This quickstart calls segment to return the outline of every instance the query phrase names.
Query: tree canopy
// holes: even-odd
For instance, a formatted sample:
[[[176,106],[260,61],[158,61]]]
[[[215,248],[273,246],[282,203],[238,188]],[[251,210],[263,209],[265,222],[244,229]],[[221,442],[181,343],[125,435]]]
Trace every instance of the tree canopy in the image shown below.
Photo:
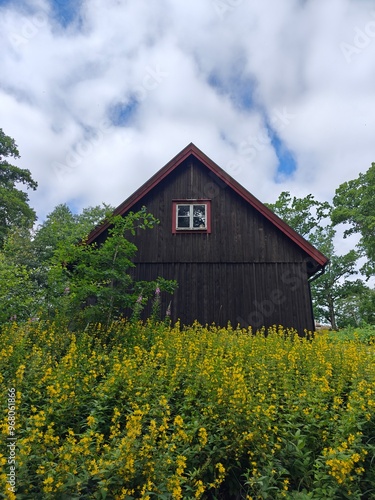
[[[332,219],[334,226],[342,222],[351,225],[344,233],[344,237],[357,233],[361,236],[359,247],[367,257],[368,261],[363,269],[367,276],[374,274],[375,266],[375,162],[365,173],[360,173],[357,178],[343,183],[337,188],[336,193],[333,199],[334,210],[332,212]]]
[[[274,204],[265,204],[275,213],[303,237],[307,239],[313,234],[323,221],[329,217],[330,213],[330,206],[328,202],[320,202],[311,194],[310,194],[303,198],[292,197],[289,192],[283,191],[275,202]]]
[[[38,182],[34,181],[29,170],[20,168],[9,163],[8,158],[18,159],[20,156],[15,140],[8,136],[0,128],[0,248],[2,247],[7,233],[13,227],[22,227],[31,228],[36,219],[36,213],[29,205],[29,199],[26,192],[18,188],[20,184],[25,186],[26,188],[35,190]]]

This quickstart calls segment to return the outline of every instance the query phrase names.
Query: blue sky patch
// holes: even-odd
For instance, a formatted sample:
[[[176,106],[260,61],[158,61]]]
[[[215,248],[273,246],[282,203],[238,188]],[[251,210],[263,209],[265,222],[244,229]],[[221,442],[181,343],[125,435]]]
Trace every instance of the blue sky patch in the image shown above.
[[[279,162],[276,174],[274,179],[276,183],[280,183],[284,181],[288,177],[292,176],[297,168],[297,164],[293,152],[289,150],[285,144],[274,129],[268,124],[266,124],[267,130],[273,147]]]
[[[279,161],[277,172],[274,180],[278,183],[282,182],[286,177],[290,177],[297,170],[297,166],[295,158],[293,153],[289,150],[276,133],[271,136],[271,142],[273,146]]]
[[[254,81],[248,77],[243,77],[235,73],[230,75],[228,78],[221,76],[218,72],[214,72],[209,75],[208,80],[209,85],[213,87],[221,94],[228,95],[231,100],[237,108],[248,110],[253,109],[255,106],[253,97],[254,85]]]
[[[50,0],[50,3],[54,17],[58,21],[61,26],[65,28],[75,21],[79,16],[81,4],[81,0]]]
[[[8,6],[14,9],[18,9],[25,13],[31,13],[35,11],[35,9],[31,6],[27,0],[0,0],[0,8],[2,7],[6,7]]]
[[[79,200],[73,199],[69,200],[68,200],[66,204],[72,213],[72,214],[76,215],[79,214],[80,210],[80,205]]]
[[[114,104],[109,110],[109,118],[113,126],[123,127],[129,125],[132,121],[139,107],[139,103],[133,96],[127,103],[121,102]]]

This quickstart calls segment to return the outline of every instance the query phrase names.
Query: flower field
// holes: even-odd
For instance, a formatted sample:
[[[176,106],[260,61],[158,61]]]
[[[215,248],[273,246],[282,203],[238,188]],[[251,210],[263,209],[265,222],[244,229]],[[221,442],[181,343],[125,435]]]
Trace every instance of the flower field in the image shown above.
[[[245,330],[204,328],[199,325],[181,329],[179,325],[116,323],[108,330],[98,325],[75,334],[60,326],[37,322],[21,326],[14,324],[2,328],[0,348],[0,380],[2,399],[0,465],[0,497],[12,499],[246,499],[375,499],[375,345],[354,334],[348,339],[324,331],[313,338],[300,338],[280,327],[253,336]]]

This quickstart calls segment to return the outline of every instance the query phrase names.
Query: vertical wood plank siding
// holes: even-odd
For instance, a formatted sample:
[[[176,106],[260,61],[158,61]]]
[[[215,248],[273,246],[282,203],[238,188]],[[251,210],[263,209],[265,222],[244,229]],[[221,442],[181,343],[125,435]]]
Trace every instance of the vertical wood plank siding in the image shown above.
[[[295,328],[302,334],[305,329],[312,330],[311,308],[308,284],[303,276],[304,270],[301,264],[291,264],[233,263],[139,263],[132,273],[136,279],[151,280],[161,276],[168,279],[177,279],[179,287],[172,299],[172,321],[179,319],[185,324],[191,324],[195,319],[204,324],[214,322],[225,326],[229,320],[234,327],[238,324],[244,327],[252,326],[255,330],[263,326],[282,325],[286,327]],[[164,314],[171,297],[163,296],[162,313]]]
[[[178,281],[179,287],[172,300],[172,320],[180,318],[183,323],[190,324],[196,319],[203,324],[214,322],[224,326],[229,320],[233,325],[251,326],[255,328],[277,324],[296,328],[302,335],[304,329],[313,329],[313,322],[306,266],[309,258],[299,247],[256,210],[219,179],[192,155],[181,164],[147,194],[132,210],[136,211],[143,205],[161,222],[154,230],[140,231],[132,239],[138,248],[135,263],[134,275],[136,279],[150,280],[160,276]],[[211,199],[211,234],[172,234],[172,201],[176,199]],[[163,304],[165,309],[170,299],[166,297]]]

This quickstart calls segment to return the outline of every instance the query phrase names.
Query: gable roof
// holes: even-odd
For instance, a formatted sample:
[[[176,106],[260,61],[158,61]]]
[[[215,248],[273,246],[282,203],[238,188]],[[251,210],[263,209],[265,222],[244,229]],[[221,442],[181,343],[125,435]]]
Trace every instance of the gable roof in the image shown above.
[[[192,143],[191,143],[180,152],[129,197],[114,210],[114,215],[123,215],[127,212],[150,191],[191,155],[195,157],[222,181],[246,201],[296,244],[323,268],[328,263],[328,259],[319,251],[254,196],[226,172],[208,157]],[[87,242],[89,244],[95,241],[104,231],[110,227],[110,222],[105,222],[98,226],[89,234]]]

